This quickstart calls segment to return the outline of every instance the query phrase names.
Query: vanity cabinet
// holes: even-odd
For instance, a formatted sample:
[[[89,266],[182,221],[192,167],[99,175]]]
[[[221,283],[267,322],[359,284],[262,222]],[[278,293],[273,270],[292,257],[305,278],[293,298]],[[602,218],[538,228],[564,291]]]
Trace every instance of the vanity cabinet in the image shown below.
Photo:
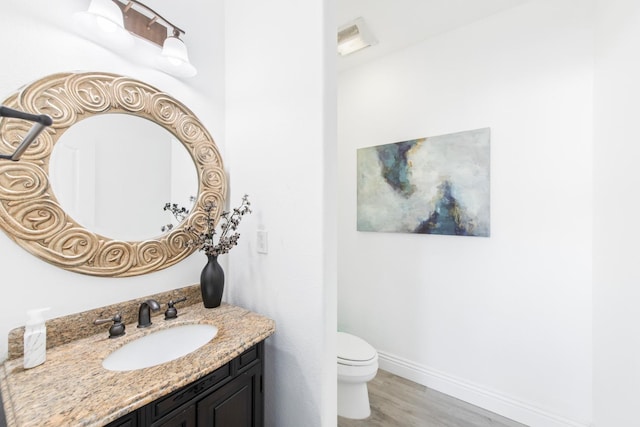
[[[243,353],[235,359],[196,381],[110,423],[106,427],[140,427],[144,426],[157,427],[262,427],[264,415],[263,374],[264,342],[260,342]]]

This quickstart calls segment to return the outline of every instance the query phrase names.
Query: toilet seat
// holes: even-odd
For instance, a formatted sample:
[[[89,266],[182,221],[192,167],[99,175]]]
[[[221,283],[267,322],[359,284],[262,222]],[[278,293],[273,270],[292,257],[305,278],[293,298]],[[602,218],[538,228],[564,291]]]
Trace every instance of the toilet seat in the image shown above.
[[[356,336],[343,332],[338,332],[337,337],[337,360],[338,364],[353,366],[360,366],[369,365],[376,361],[378,357],[376,350],[368,343],[364,340]]]

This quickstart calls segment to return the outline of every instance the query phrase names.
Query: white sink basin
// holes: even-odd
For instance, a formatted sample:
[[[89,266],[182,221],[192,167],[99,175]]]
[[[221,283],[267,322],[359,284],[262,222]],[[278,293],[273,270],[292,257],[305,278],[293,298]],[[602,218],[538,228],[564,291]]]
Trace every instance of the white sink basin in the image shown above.
[[[207,343],[217,335],[218,328],[212,325],[198,324],[187,324],[157,331],[128,343],[111,353],[104,359],[102,364],[105,369],[112,371],[130,371],[150,367],[171,361],[193,352]]]

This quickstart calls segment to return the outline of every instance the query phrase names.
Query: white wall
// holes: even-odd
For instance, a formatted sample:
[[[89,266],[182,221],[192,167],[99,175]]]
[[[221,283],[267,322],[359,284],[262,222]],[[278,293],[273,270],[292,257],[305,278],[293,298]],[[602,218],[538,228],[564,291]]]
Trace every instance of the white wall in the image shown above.
[[[130,62],[78,36],[72,29],[72,12],[88,7],[88,1],[61,2],[52,8],[47,0],[22,1],[10,0],[2,3],[0,26],[9,37],[2,44],[2,66],[0,70],[0,102],[24,85],[44,76],[58,72],[94,70],[112,72],[140,79],[177,98],[191,109],[201,119],[224,153],[224,17],[222,0],[204,3],[190,0],[177,6],[147,4],[165,12],[177,23],[183,21],[191,6],[208,18],[185,27],[187,31],[185,39],[190,48],[190,57],[201,73],[193,79],[181,81],[160,72]],[[198,283],[200,273],[206,260],[202,254],[197,253],[175,266],[159,272],[138,277],[114,279],[93,277],[69,272],[55,267],[33,256],[14,243],[5,233],[0,233],[0,265],[2,269],[2,290],[6,303],[0,314],[0,360],[7,356],[7,331],[24,324],[26,309],[51,306],[47,316],[55,317],[162,291]],[[144,42],[140,42],[143,48],[151,46]],[[196,40],[200,40],[200,44],[190,43]]]
[[[113,72],[137,78],[171,94],[191,108],[208,129],[221,150],[230,179],[231,205],[236,206],[245,192],[250,194],[255,212],[242,223],[240,245],[222,261],[228,263],[225,299],[276,319],[278,332],[267,341],[266,406],[266,426],[336,425],[335,386],[336,273],[335,258],[335,170],[335,74],[331,72],[335,55],[335,30],[333,1],[298,2],[291,0],[265,3],[260,1],[202,2],[193,0],[169,3],[158,0],[144,2],[185,29],[190,58],[199,70],[197,77],[183,82],[120,57],[70,32],[71,13],[86,8],[89,2],[61,2],[52,9],[46,0],[28,1],[12,0],[3,2],[0,25],[13,41],[3,43],[3,66],[0,70],[0,95],[8,96],[24,84],[57,71],[94,70]],[[4,233],[0,233],[3,294],[7,304],[0,315],[0,351],[6,356],[6,334],[10,329],[24,324],[24,312],[31,307],[51,306],[50,318],[198,282],[205,258],[199,253],[167,270],[139,277],[123,279],[98,278],[66,272],[37,259],[13,243]],[[255,249],[255,232],[258,227],[269,229],[269,255],[257,255]],[[225,48],[230,62],[226,67]]]
[[[640,230],[635,225],[635,215],[640,208],[638,195],[640,147],[637,136],[640,90],[640,4],[634,0],[597,0],[597,10],[595,96],[595,152],[594,291],[594,416],[596,426],[638,426],[637,402],[640,391],[640,336],[637,328],[640,323],[640,294],[637,243],[640,237]]]
[[[233,0],[226,4],[227,123],[228,163],[231,178],[231,203],[234,207],[245,192],[250,195],[254,213],[244,220],[242,234],[253,240],[258,229],[268,232],[268,254],[259,254],[254,244],[241,244],[231,256],[227,290],[231,301],[265,314],[275,319],[277,332],[267,343],[266,386],[266,425],[275,427],[336,426],[336,376],[335,341],[336,319],[335,288],[335,104],[335,27],[332,2],[287,0],[265,2],[258,0]]]
[[[343,72],[338,79],[339,200],[338,239],[338,327],[367,339],[380,353],[382,367],[533,426],[587,425],[591,422],[592,374],[591,258],[592,238],[592,157],[593,35],[591,2],[576,0],[537,0],[415,45],[371,63]],[[356,148],[468,130],[491,127],[491,238],[356,232]]]

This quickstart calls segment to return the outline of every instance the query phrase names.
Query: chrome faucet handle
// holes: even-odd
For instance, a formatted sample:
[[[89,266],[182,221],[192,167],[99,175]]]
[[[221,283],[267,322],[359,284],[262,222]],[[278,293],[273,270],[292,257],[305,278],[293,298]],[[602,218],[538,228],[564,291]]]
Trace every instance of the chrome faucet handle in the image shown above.
[[[98,319],[94,320],[93,325],[99,325],[111,322],[114,322],[109,329],[109,338],[113,338],[121,336],[125,334],[125,326],[122,322],[122,317],[120,313],[116,313],[112,318],[104,319]]]
[[[187,297],[183,297],[176,300],[170,300],[167,304],[168,308],[165,312],[165,320],[173,319],[177,317],[177,309],[173,306],[176,304],[181,302],[186,301]]]

